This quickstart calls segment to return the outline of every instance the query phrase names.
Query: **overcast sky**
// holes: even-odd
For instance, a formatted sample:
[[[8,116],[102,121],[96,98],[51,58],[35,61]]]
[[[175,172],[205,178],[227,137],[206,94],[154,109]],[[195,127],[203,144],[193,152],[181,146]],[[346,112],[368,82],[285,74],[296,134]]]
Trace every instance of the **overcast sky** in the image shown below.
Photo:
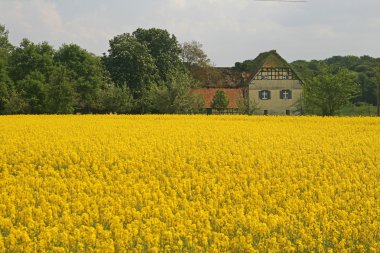
[[[8,28],[11,42],[17,46],[24,37],[36,42],[47,41],[57,49],[61,44],[75,43],[95,54],[100,55],[108,50],[108,41],[116,35],[126,32],[131,33],[138,28],[149,28],[154,27],[166,29],[177,37],[180,43],[195,40],[203,44],[203,48],[209,57],[216,66],[231,66],[237,61],[255,58],[260,52],[275,49],[289,62],[300,59],[323,59],[336,55],[368,55],[380,58],[380,0],[310,0],[306,3],[282,2],[267,2],[251,0],[91,0],[0,0],[0,23]]]

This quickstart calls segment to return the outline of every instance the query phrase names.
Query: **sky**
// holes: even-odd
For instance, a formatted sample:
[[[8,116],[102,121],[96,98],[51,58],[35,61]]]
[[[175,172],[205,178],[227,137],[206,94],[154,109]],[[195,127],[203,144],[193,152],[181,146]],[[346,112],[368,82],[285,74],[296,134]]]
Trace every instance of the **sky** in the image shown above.
[[[9,38],[13,45],[18,45],[24,37],[36,43],[46,41],[57,49],[63,44],[74,43],[100,56],[109,49],[109,40],[122,33],[131,33],[138,28],[161,28],[176,36],[180,43],[194,40],[203,44],[203,49],[215,66],[226,67],[233,66],[235,62],[254,58],[261,52],[274,49],[288,61],[322,59],[337,55],[369,55],[373,57],[380,57],[380,0],[307,0],[307,2],[283,2],[244,0],[81,0],[0,0],[0,23],[9,30]]]

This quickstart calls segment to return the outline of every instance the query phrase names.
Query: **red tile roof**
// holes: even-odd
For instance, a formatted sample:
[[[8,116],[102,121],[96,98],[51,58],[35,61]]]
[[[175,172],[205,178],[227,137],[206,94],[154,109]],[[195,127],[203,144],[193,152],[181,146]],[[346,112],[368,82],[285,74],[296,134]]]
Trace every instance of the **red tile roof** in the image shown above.
[[[238,108],[240,99],[242,99],[243,95],[243,88],[204,88],[202,89],[195,89],[191,90],[196,94],[199,94],[203,96],[204,101],[205,105],[205,108],[211,108],[211,104],[214,97],[218,89],[224,90],[228,97],[229,101],[228,109],[229,108]]]

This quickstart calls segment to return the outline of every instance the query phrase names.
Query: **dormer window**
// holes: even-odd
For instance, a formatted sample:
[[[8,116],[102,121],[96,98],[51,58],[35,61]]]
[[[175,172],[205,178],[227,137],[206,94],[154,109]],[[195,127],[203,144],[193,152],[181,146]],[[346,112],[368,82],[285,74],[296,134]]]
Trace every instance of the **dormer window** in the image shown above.
[[[292,94],[291,90],[281,90],[280,93],[280,99],[290,99],[292,98]]]
[[[259,98],[262,100],[267,100],[271,99],[271,92],[268,90],[261,90],[263,91],[259,91]]]

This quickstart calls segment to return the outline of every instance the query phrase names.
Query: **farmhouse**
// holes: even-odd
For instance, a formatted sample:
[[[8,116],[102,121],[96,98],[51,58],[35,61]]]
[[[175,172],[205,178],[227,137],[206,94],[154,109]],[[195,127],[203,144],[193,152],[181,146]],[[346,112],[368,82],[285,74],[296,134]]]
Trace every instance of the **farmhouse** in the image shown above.
[[[223,76],[222,81],[214,85],[210,85],[200,89],[194,89],[193,92],[201,95],[204,100],[205,108],[209,112],[215,112],[211,107],[212,100],[218,88],[224,90],[229,100],[229,104],[225,112],[228,113],[242,112],[242,106],[249,106],[255,108],[254,114],[275,115],[291,115],[300,114],[300,109],[298,105],[302,95],[302,81],[290,65],[274,50],[262,53],[254,59],[244,66],[244,70],[238,70],[238,65],[233,68],[218,68]]]

